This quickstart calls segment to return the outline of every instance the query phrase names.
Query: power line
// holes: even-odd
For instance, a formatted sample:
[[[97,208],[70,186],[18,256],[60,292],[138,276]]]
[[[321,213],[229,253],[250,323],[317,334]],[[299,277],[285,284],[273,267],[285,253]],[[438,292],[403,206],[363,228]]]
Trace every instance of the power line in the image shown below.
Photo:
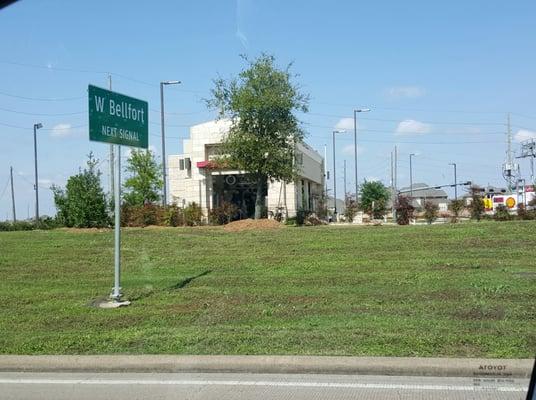
[[[43,98],[31,97],[15,95],[4,92],[0,92],[0,95],[3,95],[9,97],[28,100],[37,101],[51,101],[49,102],[56,101],[67,101],[84,99],[86,97],[84,96],[77,97],[55,98]]]
[[[469,125],[467,126],[473,125],[478,126],[485,125],[504,126],[504,123],[494,122],[456,122],[448,121],[450,122],[428,121],[418,121],[426,124],[447,125]],[[397,123],[401,122],[400,119],[388,119],[365,117],[360,117],[359,120],[377,121],[384,122],[393,122]],[[351,116],[345,115],[340,115],[317,113],[306,113],[309,115],[326,117],[341,118],[352,118]]]
[[[32,113],[3,108],[0,107],[1,112],[2,111],[9,112],[18,114],[34,116],[48,116],[46,117],[66,116],[82,114],[87,114],[87,111],[82,111],[66,113]]]

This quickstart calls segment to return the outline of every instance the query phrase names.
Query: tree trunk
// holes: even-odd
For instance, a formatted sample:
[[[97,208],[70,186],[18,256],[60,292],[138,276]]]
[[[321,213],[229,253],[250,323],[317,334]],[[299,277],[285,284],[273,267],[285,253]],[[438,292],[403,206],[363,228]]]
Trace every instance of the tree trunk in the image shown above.
[[[264,198],[263,193],[264,185],[266,184],[267,178],[266,176],[261,176],[257,178],[257,183],[255,205],[255,214],[254,218],[257,220],[262,218],[262,211],[264,204]]]

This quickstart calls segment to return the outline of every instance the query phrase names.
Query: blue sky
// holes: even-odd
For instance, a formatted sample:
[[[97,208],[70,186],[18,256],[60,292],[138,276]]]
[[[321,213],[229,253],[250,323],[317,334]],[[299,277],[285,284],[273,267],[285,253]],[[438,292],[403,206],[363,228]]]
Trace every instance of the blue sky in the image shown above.
[[[114,90],[149,101],[151,145],[160,154],[159,81],[177,79],[183,82],[179,87],[166,87],[166,125],[168,154],[181,152],[181,138],[188,135],[188,126],[214,118],[202,101],[209,93],[214,77],[232,77],[244,66],[239,54],[255,56],[263,52],[275,55],[281,67],[291,62],[304,91],[311,95],[310,113],[299,115],[308,134],[307,141],[322,154],[328,144],[328,166],[332,169],[331,133],[335,126],[352,128],[352,110],[356,107],[371,107],[371,113],[359,115],[359,178],[378,179],[389,184],[390,153],[396,143],[399,149],[399,186],[409,183],[409,153],[418,153],[414,160],[414,181],[437,185],[452,182],[452,162],[457,162],[459,180],[502,185],[500,166],[505,158],[506,113],[511,112],[515,151],[520,147],[516,141],[536,133],[535,32],[536,3],[532,1],[402,1],[235,1],[102,1],[84,2],[24,0],[0,11],[0,170],[0,220],[10,217],[9,166],[14,166],[18,217],[34,215],[32,124],[40,121],[45,126],[38,134],[41,214],[55,214],[49,184],[62,184],[85,163],[85,155],[92,150],[102,162],[103,184],[107,187],[107,145],[88,142],[86,85],[107,86],[107,74],[111,72]],[[336,136],[338,192],[342,193],[342,164],[347,159],[349,188],[353,187],[353,131]],[[521,159],[522,176],[529,179],[529,161]]]

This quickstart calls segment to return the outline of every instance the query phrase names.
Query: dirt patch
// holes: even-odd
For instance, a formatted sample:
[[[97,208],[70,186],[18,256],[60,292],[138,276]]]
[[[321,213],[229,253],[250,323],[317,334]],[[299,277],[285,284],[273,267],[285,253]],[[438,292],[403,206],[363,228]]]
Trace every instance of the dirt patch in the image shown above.
[[[283,225],[275,220],[267,219],[253,220],[255,219],[244,219],[246,220],[235,221],[228,224],[224,226],[224,230],[230,232],[236,232],[252,230],[273,230],[281,228]]]

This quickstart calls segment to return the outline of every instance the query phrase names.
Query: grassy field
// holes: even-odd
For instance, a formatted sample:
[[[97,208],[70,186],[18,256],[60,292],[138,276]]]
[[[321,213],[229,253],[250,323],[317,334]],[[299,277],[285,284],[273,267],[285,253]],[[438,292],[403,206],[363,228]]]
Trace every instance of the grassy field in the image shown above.
[[[123,284],[125,296],[134,302],[130,307],[113,310],[98,309],[91,306],[92,301],[109,293],[113,282],[113,231],[68,231],[0,232],[0,354],[94,354],[117,353],[360,355],[394,356],[533,357],[536,346],[536,223],[528,222],[490,222],[408,227],[334,227],[286,228],[276,231],[229,233],[220,228],[164,228],[126,229],[123,236]]]

